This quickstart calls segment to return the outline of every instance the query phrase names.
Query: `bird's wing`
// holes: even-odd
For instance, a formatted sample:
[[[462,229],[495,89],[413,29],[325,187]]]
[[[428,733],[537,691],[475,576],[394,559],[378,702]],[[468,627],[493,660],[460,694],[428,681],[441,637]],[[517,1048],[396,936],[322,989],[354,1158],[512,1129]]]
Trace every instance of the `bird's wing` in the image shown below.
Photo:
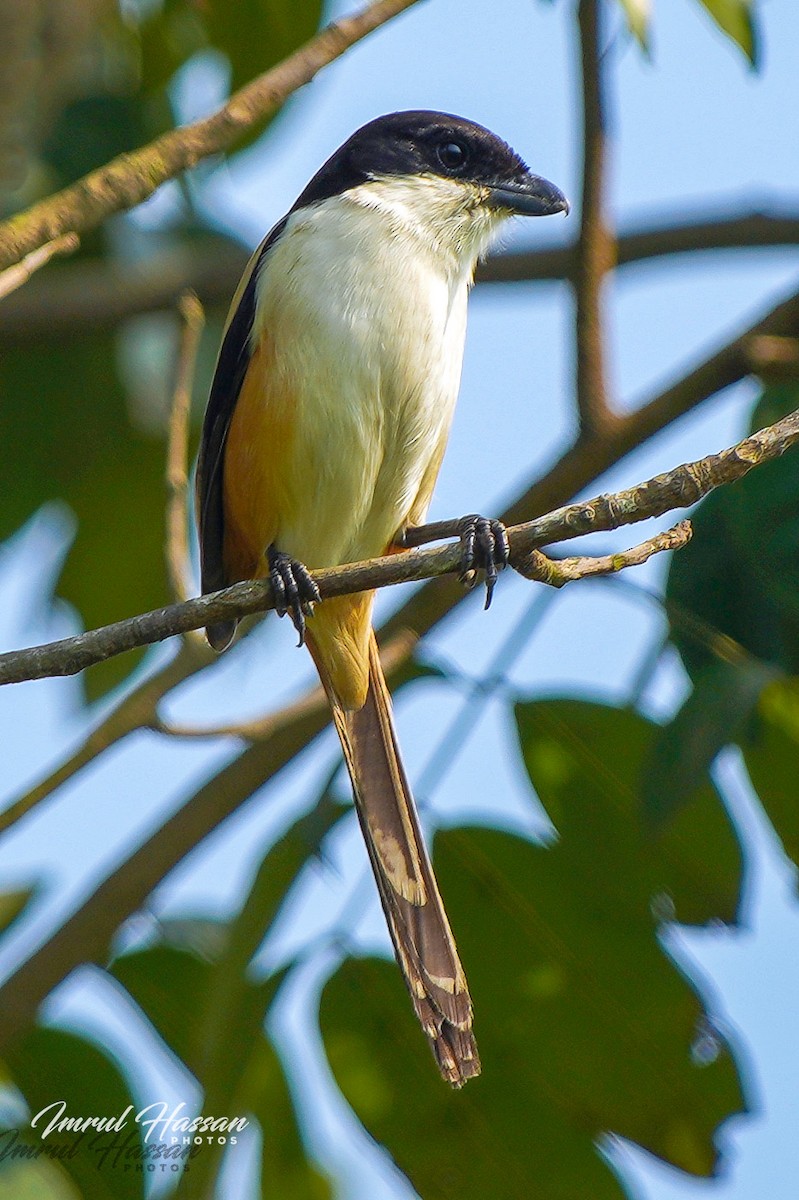
[[[203,594],[217,590],[232,582],[226,578],[223,557],[224,530],[223,475],[225,447],[232,417],[252,355],[251,336],[255,315],[257,277],[264,260],[284,230],[287,218],[283,218],[270,232],[252,256],[232,301],[212,383],[203,426],[196,476],[196,501],[201,560],[201,590]]]

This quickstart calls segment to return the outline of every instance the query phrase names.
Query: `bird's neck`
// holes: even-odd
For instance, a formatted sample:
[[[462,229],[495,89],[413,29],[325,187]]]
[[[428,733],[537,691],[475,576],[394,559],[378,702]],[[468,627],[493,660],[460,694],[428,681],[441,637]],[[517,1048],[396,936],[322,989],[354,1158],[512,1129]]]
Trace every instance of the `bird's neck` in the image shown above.
[[[435,260],[450,276],[471,278],[478,259],[484,253],[503,218],[481,202],[480,189],[466,189],[463,185],[435,176],[386,176],[374,179],[346,192],[346,202],[372,212],[384,221],[387,237],[412,242],[416,250]]]

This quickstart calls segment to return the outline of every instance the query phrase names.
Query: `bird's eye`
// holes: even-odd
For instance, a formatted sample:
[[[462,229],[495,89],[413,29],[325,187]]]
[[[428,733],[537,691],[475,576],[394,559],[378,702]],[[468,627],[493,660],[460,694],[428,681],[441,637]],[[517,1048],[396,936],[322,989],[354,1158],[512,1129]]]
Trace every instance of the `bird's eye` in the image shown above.
[[[462,143],[450,140],[441,143],[437,148],[437,156],[442,166],[449,171],[456,170],[464,166],[468,157],[468,151]]]

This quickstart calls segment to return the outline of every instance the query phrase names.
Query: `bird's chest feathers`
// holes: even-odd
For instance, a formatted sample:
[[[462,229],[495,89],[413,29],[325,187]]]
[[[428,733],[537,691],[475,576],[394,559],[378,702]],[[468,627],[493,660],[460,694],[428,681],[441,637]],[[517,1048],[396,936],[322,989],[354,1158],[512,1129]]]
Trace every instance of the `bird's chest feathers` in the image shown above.
[[[256,330],[263,327],[274,342],[276,355],[283,369],[309,392],[316,391],[332,405],[353,404],[365,414],[374,409],[384,421],[402,417],[403,410],[441,403],[449,393],[457,391],[465,330],[466,297],[471,271],[450,255],[443,254],[432,239],[423,237],[395,206],[384,208],[363,204],[346,194],[294,215],[279,242],[267,258],[259,278]]]
[[[269,341],[271,366],[267,392],[292,408],[293,437],[286,489],[299,509],[302,486],[314,497],[316,526],[331,512],[350,529],[341,554],[380,552],[412,505],[422,479],[448,430],[459,386],[466,321],[466,300],[474,259],[443,251],[434,236],[425,236],[395,203],[382,207],[337,197],[294,215],[260,270],[253,338]],[[320,558],[315,546],[305,551],[309,562]],[[330,544],[330,529],[320,540]]]

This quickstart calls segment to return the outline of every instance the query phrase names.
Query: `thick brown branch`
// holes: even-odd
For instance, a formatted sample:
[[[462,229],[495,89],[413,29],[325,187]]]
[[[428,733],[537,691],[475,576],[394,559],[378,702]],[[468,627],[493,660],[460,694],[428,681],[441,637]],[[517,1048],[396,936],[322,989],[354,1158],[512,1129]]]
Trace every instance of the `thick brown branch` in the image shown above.
[[[165,182],[208,156],[231,148],[242,135],[277,109],[289,96],[358,41],[412,5],[417,0],[377,0],[362,11],[332,23],[286,60],[237,91],[227,103],[208,118],[166,133],[145,147],[118,157],[71,186],[0,225],[0,268],[13,264],[29,252],[68,231],[85,231],[94,228],[112,213],[138,205]]]
[[[609,225],[606,200],[608,172],[608,123],[606,97],[606,81],[600,39],[602,0],[580,0],[578,14],[582,67],[583,154],[581,221],[579,246],[574,275],[575,305],[576,392],[582,436],[593,437],[600,433],[612,419],[608,398],[605,338],[602,309],[604,277],[615,265],[615,237]]]
[[[799,411],[718,454],[679,467],[629,489],[565,507],[528,522],[508,528],[512,566],[517,558],[525,562],[531,551],[543,545],[638,522],[694,503],[715,487],[740,478],[758,464],[777,457],[799,439]],[[0,684],[72,674],[116,654],[212,623],[273,608],[270,584],[262,580],[237,584],[221,592],[147,613],[62,641],[0,655]],[[457,573],[460,567],[460,549],[457,544],[429,549],[415,549],[359,563],[317,571],[313,574],[323,598]]]

